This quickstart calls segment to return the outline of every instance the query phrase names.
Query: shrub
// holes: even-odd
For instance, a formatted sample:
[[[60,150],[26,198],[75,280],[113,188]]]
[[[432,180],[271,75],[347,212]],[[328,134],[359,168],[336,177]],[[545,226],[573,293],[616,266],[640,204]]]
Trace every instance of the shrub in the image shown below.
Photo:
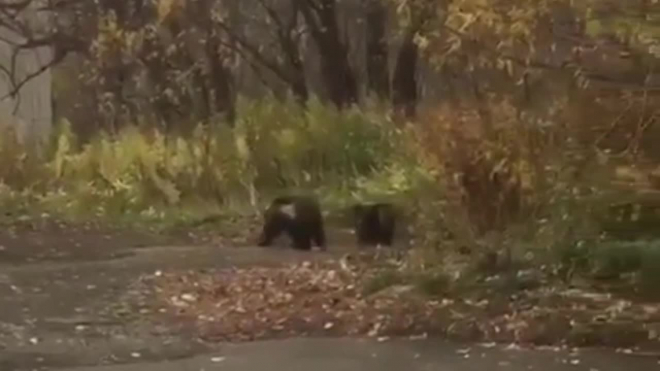
[[[406,170],[398,162],[406,148],[402,134],[382,115],[355,109],[340,111],[312,100],[306,108],[292,101],[278,102],[273,100],[253,101],[240,100],[238,107],[238,119],[234,128],[219,122],[214,126],[199,126],[186,135],[164,134],[157,129],[123,125],[115,134],[100,133],[84,143],[80,142],[66,121],[61,123],[54,132],[49,148],[40,157],[31,153],[11,135],[3,135],[0,143],[3,165],[0,170],[0,181],[13,190],[33,194],[41,207],[73,215],[78,214],[106,216],[146,216],[150,218],[164,218],[167,210],[196,207],[203,213],[217,212],[218,208],[246,204],[257,205],[259,196],[284,190],[309,189],[319,190],[327,194],[345,189],[352,195],[354,190],[372,186],[371,177],[381,178],[383,184],[393,183],[389,190],[399,191],[406,180]]]
[[[563,257],[563,264],[575,264],[567,250],[599,241],[600,233],[595,217],[605,209],[608,203],[604,196],[609,191],[607,169],[596,151],[576,140],[579,132],[567,124],[561,100],[544,115],[523,114],[507,98],[486,100],[481,106],[459,107],[445,105],[427,113],[422,122],[414,129],[424,160],[432,164],[434,183],[418,189],[418,207],[416,228],[433,232],[425,235],[425,244],[452,252],[465,248],[478,254],[494,251],[515,260],[531,254],[541,264],[556,264],[558,255]]]

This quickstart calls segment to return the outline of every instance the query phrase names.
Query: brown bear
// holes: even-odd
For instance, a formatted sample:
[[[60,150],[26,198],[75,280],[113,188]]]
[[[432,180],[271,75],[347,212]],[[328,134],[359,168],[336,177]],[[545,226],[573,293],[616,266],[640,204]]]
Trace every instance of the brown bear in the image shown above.
[[[263,230],[259,239],[258,246],[270,246],[275,238],[276,238],[284,232],[288,234],[291,239],[295,249],[309,251],[312,247],[312,241],[323,250],[326,250],[326,238],[324,228],[324,224],[320,206],[318,202],[314,197],[304,196],[281,196],[273,200],[265,213]]]

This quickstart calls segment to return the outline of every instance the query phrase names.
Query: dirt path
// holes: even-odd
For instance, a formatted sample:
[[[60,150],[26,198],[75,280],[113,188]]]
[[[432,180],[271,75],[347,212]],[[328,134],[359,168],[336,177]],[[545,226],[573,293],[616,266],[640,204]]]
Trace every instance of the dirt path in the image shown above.
[[[142,276],[161,271],[220,268],[245,265],[278,264],[289,259],[309,258],[311,254],[299,253],[289,250],[272,250],[256,248],[221,248],[213,246],[191,245],[181,239],[124,231],[104,231],[94,228],[70,230],[65,227],[39,226],[0,233],[0,336],[0,370],[35,370],[77,366],[165,360],[191,356],[207,350],[188,330],[176,326],[154,328],[152,324],[141,321],[150,313],[140,313],[141,307],[127,307],[126,295],[137,294],[131,291],[131,285]],[[317,252],[312,257],[323,255]]]
[[[486,369],[494,365],[513,370],[619,370],[629,366],[639,370],[657,369],[657,357],[632,358],[606,351],[582,359],[567,352],[534,351],[513,353],[500,349],[469,348],[431,340],[414,342],[396,341],[383,343],[350,339],[296,339],[235,345],[221,344],[212,348],[199,342],[192,330],[179,325],[144,320],[153,316],[153,305],[139,306],[141,290],[134,290],[133,284],[141,277],[160,271],[211,269],[259,265],[278,265],[288,261],[329,257],[324,252],[302,253],[286,249],[234,248],[195,244],[186,239],[117,230],[111,231],[94,228],[71,229],[65,226],[40,225],[0,231],[0,371],[59,370],[65,371],[202,370],[226,369],[283,371],[292,369],[373,370],[428,369],[469,370]],[[349,248],[331,247],[332,254],[341,254]]]
[[[356,339],[311,339],[307,338],[234,344],[212,353],[174,361],[76,369],[65,371],[163,371],[202,370],[279,371],[302,370],[329,371],[433,371],[437,370],[454,371],[504,370],[509,371],[618,371],[627,369],[643,371],[658,370],[658,364],[654,357],[617,354],[607,351],[590,350],[584,351],[529,350],[501,347],[464,346],[437,340],[412,341],[400,340],[384,342]]]

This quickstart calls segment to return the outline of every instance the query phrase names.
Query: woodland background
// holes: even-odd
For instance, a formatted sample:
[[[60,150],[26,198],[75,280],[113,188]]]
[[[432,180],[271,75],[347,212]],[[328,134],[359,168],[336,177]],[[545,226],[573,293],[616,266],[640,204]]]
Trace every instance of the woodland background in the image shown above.
[[[0,204],[9,216],[47,214],[70,219],[98,218],[117,222],[192,225],[218,214],[236,230],[253,221],[273,195],[292,190],[316,192],[329,214],[338,214],[355,201],[391,200],[404,207],[412,245],[426,248],[425,262],[442,263],[438,256],[457,249],[507,256],[508,265],[518,259],[550,264],[566,280],[576,274],[614,276],[634,272],[648,283],[659,279],[657,235],[658,133],[656,102],[660,84],[657,72],[660,8],[655,1],[559,0],[121,0],[5,0],[0,3],[0,24],[22,37],[10,43],[16,55],[33,47],[51,46],[52,58],[44,68],[53,72],[52,90],[56,127],[43,144],[19,141],[8,125],[0,144]],[[14,94],[40,71],[18,80],[4,70]],[[36,24],[22,15],[29,10],[43,17]]]

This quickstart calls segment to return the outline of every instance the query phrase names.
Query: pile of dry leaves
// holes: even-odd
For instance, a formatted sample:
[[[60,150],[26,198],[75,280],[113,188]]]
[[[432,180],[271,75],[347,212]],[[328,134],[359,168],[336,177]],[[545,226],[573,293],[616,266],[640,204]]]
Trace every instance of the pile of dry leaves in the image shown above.
[[[389,290],[378,295],[362,296],[361,283],[367,276],[369,272],[352,269],[343,264],[306,262],[278,268],[254,268],[226,270],[213,274],[188,273],[184,275],[163,275],[157,280],[160,296],[176,309],[176,314],[196,321],[204,338],[218,340],[247,340],[270,337],[323,333],[328,334],[381,336],[385,334],[402,333],[409,334],[426,331],[433,318],[434,309],[438,306],[438,302],[430,302],[414,295],[405,295],[408,290]]]
[[[656,304],[633,303],[611,295],[547,285],[506,295],[492,293],[475,295],[457,292],[443,299],[430,299],[411,286],[393,286],[371,295],[365,295],[362,286],[379,271],[366,267],[331,261],[318,263],[299,263],[277,268],[252,268],[225,270],[213,273],[162,274],[154,278],[160,303],[166,302],[176,317],[195,323],[203,339],[211,341],[237,341],[305,335],[368,336],[375,337],[440,335],[474,341],[514,342],[539,345],[606,345],[618,347],[649,346],[656,348],[660,343],[660,306]]]

